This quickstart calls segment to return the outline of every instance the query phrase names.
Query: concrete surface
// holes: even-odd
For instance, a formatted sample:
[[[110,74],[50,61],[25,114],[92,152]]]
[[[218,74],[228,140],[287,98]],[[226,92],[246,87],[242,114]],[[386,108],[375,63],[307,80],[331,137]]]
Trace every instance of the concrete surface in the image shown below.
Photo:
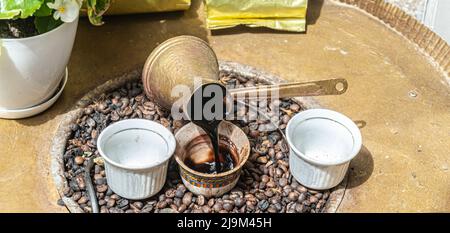
[[[318,98],[323,105],[343,113],[361,123],[364,147],[360,154],[351,164],[350,183],[339,212],[419,212],[450,211],[450,88],[446,80],[424,56],[417,52],[414,46],[372,18],[354,9],[335,5],[327,1],[310,1],[308,33],[304,34],[274,32],[269,30],[239,28],[217,32],[212,35],[205,29],[203,9],[199,1],[195,1],[190,11],[181,13],[123,16],[106,18],[106,25],[97,28],[90,26],[86,20],[81,20],[69,68],[69,82],[62,96],[54,106],[42,115],[22,120],[0,120],[0,212],[66,212],[66,208],[56,205],[58,197],[52,178],[49,174],[49,151],[51,140],[63,114],[88,91],[123,72],[142,65],[153,48],[165,39],[182,34],[196,35],[209,41],[220,59],[231,60],[261,68],[289,80],[316,80],[338,77],[347,78],[350,87],[345,95]]]

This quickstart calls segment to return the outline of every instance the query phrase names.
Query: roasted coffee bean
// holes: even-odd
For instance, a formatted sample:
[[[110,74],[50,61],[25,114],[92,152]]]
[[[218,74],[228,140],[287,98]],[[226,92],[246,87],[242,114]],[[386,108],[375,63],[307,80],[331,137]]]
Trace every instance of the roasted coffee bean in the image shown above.
[[[111,213],[124,213],[124,210],[114,207],[112,208],[110,208],[109,211]]]
[[[75,192],[72,196],[72,200],[77,201],[80,199],[82,195],[81,192]]]
[[[202,209],[192,209],[191,213],[203,213]]]
[[[281,177],[284,173],[284,171],[282,169],[278,168],[276,168],[275,171],[275,176],[277,177]]]
[[[182,201],[182,203],[186,205],[187,206],[189,206],[191,204],[192,200],[192,193],[190,192],[188,192],[184,194]]]
[[[96,123],[93,119],[89,117],[89,118],[86,119],[86,123],[89,127],[93,128],[91,127],[95,127]]]
[[[63,193],[66,197],[70,197],[73,193],[73,191],[69,188],[71,187],[66,186],[65,188],[64,186]]]
[[[103,176],[100,174],[96,173],[94,176],[94,180],[103,179]]]
[[[309,201],[311,203],[317,203],[318,202],[318,198],[315,196],[310,196]]]
[[[100,199],[99,201],[98,199],[98,205],[101,206],[105,205],[107,203],[104,199]]]
[[[211,209],[208,205],[204,205],[203,207],[202,205],[202,209],[203,213],[211,213],[212,210]]]
[[[175,196],[179,198],[183,198],[184,194],[184,191],[182,191],[178,189],[177,188],[175,195]]]
[[[300,110],[300,106],[297,104],[291,104],[290,107],[291,110],[295,112],[298,112]]]
[[[164,200],[160,201],[159,201],[156,206],[158,209],[162,209],[166,208],[168,203]]]
[[[165,192],[165,196],[168,198],[172,198],[175,197],[176,191],[177,190],[171,189],[170,189]]]
[[[296,212],[295,209],[297,203],[293,202],[291,202],[287,204],[286,209],[286,213],[294,213]]]
[[[205,203],[205,197],[202,195],[201,195],[197,197],[196,201],[199,206],[203,206]]]
[[[217,212],[221,211],[223,207],[222,204],[217,202],[217,203],[214,204],[212,208],[215,212]]]
[[[292,118],[288,115],[283,115],[281,119],[281,123],[282,122],[285,124],[289,123],[287,122]]]
[[[258,202],[258,208],[262,210],[263,211],[265,211],[269,206],[269,202],[266,200],[260,200],[262,201]]]
[[[165,194],[160,194],[158,197],[158,201],[164,201],[166,198]]]
[[[284,153],[280,151],[275,154],[275,158],[278,160],[280,160],[284,158]]]
[[[100,173],[102,169],[101,166],[97,165],[94,166],[95,175],[96,175],[99,174],[100,176],[99,172]],[[95,178],[95,177],[94,175],[94,180]]]
[[[321,199],[323,196],[323,194],[322,193],[319,193],[315,194],[315,196],[317,199]]]
[[[323,194],[322,199],[327,200],[329,196],[330,192],[329,194],[329,191],[327,191]]]
[[[270,180],[269,176],[265,175],[262,175],[261,177],[261,181],[265,183],[266,183]]]
[[[257,158],[257,162],[260,163],[265,164],[269,161],[268,160],[266,156],[261,156]]]
[[[108,190],[108,186],[105,184],[101,184],[103,185],[97,185],[96,188],[97,192],[106,192]]]
[[[99,178],[101,179],[97,179],[93,182],[95,182],[95,184],[100,185],[106,184],[106,179],[104,178]]]
[[[278,211],[276,207],[272,205],[271,204],[267,210],[267,212],[272,213],[277,213]]]
[[[178,209],[178,212],[182,213],[187,209],[187,205],[183,204],[182,203]]]
[[[266,190],[264,193],[264,195],[268,197],[272,197],[274,195],[273,191],[269,189],[270,190]]]
[[[117,202],[117,207],[123,209],[128,207],[129,203],[130,202],[126,199],[119,199]]]
[[[274,149],[275,148],[269,148],[268,152],[268,156],[270,157],[274,157],[276,153]]]
[[[85,183],[84,178],[82,175],[78,175],[76,178],[77,183],[79,188],[82,190],[84,190],[86,187]]]
[[[316,190],[308,190],[308,191],[310,194],[315,195],[315,194],[320,193]]]
[[[302,201],[306,200],[306,193],[300,193],[298,200],[300,202],[304,202]]]
[[[81,198],[76,202],[79,204],[84,204],[88,202],[90,200],[85,196],[81,196]]]
[[[265,200],[267,198],[265,194],[262,192],[257,192],[259,193],[255,193],[255,197],[260,200]]]
[[[244,198],[238,197],[235,199],[235,206],[239,208],[243,206],[244,205],[245,205],[246,200]]]
[[[84,162],[84,158],[81,156],[76,156],[74,160],[77,165],[82,165]]]
[[[185,192],[186,192],[186,187],[183,185],[179,185],[176,190],[177,191],[176,194],[177,197],[181,198],[183,197]]]
[[[107,202],[106,206],[109,208],[113,207],[114,205],[115,207],[116,202],[117,201],[113,199],[109,199]]]
[[[109,213],[109,211],[107,207],[105,206],[101,206],[100,211],[100,213]]]
[[[297,201],[299,198],[299,194],[295,192],[290,192],[288,196],[288,199],[293,202]]]
[[[168,205],[170,205],[174,203],[173,199],[169,198],[168,198],[165,200]]]
[[[215,202],[214,198],[212,198],[208,200],[208,206],[210,207],[214,207],[212,206],[216,203]]]
[[[223,205],[223,209],[225,209],[227,211],[231,211],[234,207],[232,203],[233,202],[225,202]]]
[[[273,188],[276,187],[276,183],[274,181],[271,181],[267,182],[266,186],[269,188]]]
[[[304,209],[305,209],[303,204],[297,203],[295,207],[295,211],[298,213],[304,213]]]
[[[299,186],[297,187],[297,191],[299,191],[301,193],[306,193],[308,191],[305,187],[301,186]]]
[[[285,178],[280,178],[279,182],[278,183],[281,187],[285,187],[288,183],[288,180]]]

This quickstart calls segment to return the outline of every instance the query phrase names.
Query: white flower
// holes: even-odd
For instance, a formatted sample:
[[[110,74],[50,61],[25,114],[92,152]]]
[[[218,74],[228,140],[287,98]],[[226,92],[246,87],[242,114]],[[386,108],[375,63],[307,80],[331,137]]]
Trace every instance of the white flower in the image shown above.
[[[55,10],[54,14],[53,15],[54,19],[57,21],[60,17],[63,22],[69,23],[72,22],[78,17],[79,11],[81,6],[79,4],[77,0],[55,0],[55,2],[53,3],[47,3],[48,7]]]

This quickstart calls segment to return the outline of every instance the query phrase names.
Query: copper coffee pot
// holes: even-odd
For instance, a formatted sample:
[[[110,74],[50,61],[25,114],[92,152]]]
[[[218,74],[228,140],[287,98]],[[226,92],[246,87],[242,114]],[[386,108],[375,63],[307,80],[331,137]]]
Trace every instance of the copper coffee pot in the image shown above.
[[[185,105],[191,97],[186,95],[182,101],[178,101],[181,96],[173,96],[172,92],[177,85],[185,85],[193,92],[198,86],[193,80],[201,81],[201,84],[216,83],[222,85],[219,81],[219,67],[216,55],[210,46],[204,41],[199,38],[192,36],[179,36],[167,40],[154,49],[148,58],[143,68],[142,79],[146,95],[155,100],[163,107],[170,110],[175,102]],[[307,82],[297,82],[273,85],[264,85],[253,87],[240,88],[227,90],[232,97],[249,98],[254,98],[260,95],[270,97],[271,93],[277,93],[279,98],[303,96],[339,95],[345,93],[348,87],[346,79],[331,79],[329,80]]]

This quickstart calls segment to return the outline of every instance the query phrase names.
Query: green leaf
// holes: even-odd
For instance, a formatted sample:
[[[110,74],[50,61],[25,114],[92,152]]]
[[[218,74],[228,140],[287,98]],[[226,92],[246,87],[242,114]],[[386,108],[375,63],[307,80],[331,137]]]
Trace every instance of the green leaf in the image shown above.
[[[41,6],[33,15],[38,17],[47,16],[51,15],[52,13],[52,9],[50,9],[47,5],[47,3],[55,1],[53,0],[44,0],[43,4]]]
[[[0,10],[0,20],[9,19],[11,19],[15,17],[15,16],[20,14],[20,11],[18,10],[14,11],[2,12]]]
[[[35,26],[39,33],[42,34],[52,30],[64,23],[60,20],[56,20],[52,17],[54,16],[45,16],[43,17],[35,17],[35,21],[34,19]]]
[[[102,20],[102,15],[106,12],[110,5],[110,0],[86,0],[87,8],[88,17],[90,21],[93,25],[99,26],[103,24],[104,23]]]
[[[32,16],[36,10],[38,10],[41,6],[43,4],[44,0],[0,0],[0,19],[11,19],[17,16],[21,18],[26,18]]]

